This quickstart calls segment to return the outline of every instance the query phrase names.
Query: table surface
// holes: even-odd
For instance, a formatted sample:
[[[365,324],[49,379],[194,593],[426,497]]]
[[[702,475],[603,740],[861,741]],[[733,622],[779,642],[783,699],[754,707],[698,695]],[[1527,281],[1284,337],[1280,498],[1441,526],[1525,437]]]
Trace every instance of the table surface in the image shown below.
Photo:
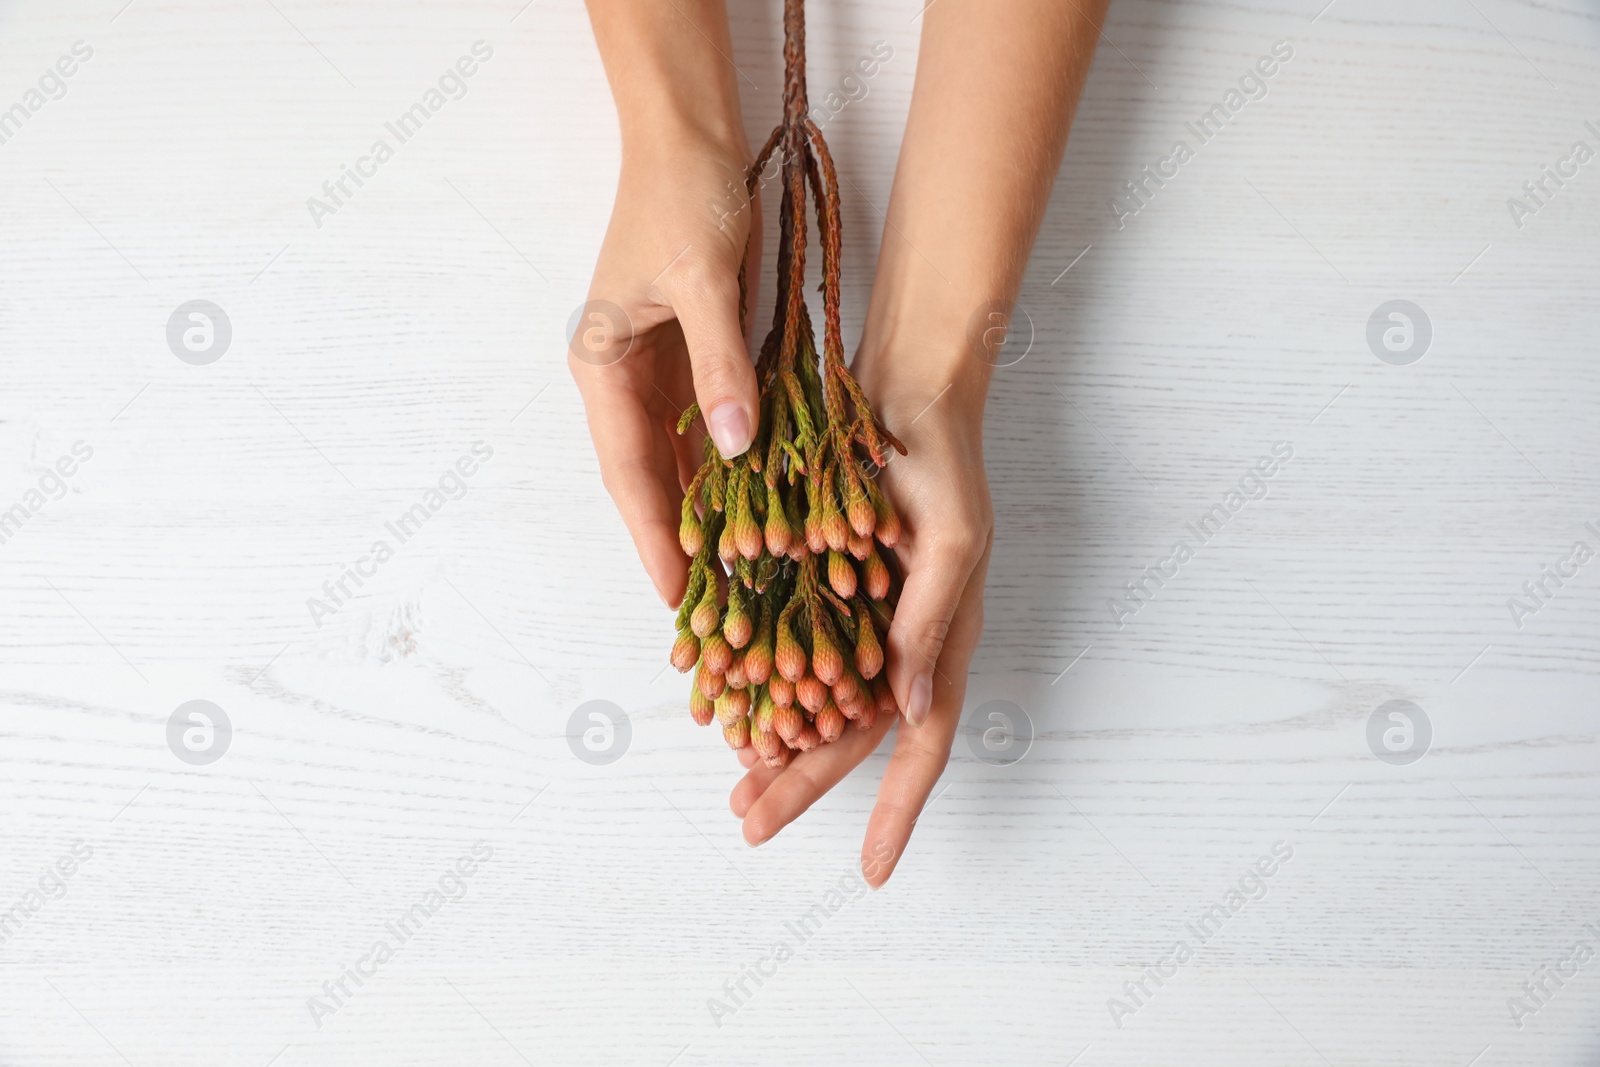
[[[1119,1],[1111,12],[1026,282],[986,433],[997,533],[965,735],[890,887],[866,894],[855,863],[881,754],[767,847],[747,850],[725,802],[739,771],[718,738],[688,721],[681,678],[661,670],[672,630],[600,485],[563,351],[607,217],[619,154],[615,118],[581,5],[550,0],[383,5],[369,0],[14,0],[1,6],[0,153],[0,511],[13,517],[0,548],[0,848],[0,1064],[1080,1064],[1594,1064],[1600,1056],[1600,896],[1600,588],[1596,332],[1600,226],[1600,150],[1600,14],[1579,0]],[[844,176],[846,333],[858,334],[916,63],[919,4],[811,3],[811,95],[841,89],[827,132]],[[733,2],[735,56],[754,135],[779,103],[778,4]],[[220,308],[231,336],[191,339],[220,359],[176,359],[168,321],[196,299]],[[478,43],[477,62],[409,137],[387,131]],[[614,705],[608,764],[568,737],[590,700]],[[327,211],[307,206],[380,138],[394,151]],[[395,552],[325,613],[312,605],[381,539]],[[997,700],[1033,741],[996,756],[980,740]],[[180,738],[193,699],[220,707],[232,730]],[[881,40],[893,54],[859,89],[845,76]],[[1123,598],[1149,567],[1166,572],[1145,604]],[[1220,504],[1228,521],[1202,539],[1188,525]],[[395,538],[389,526],[421,501],[428,521]],[[1202,141],[1195,125],[1218,104],[1230,119]],[[481,441],[472,477],[450,474]]]

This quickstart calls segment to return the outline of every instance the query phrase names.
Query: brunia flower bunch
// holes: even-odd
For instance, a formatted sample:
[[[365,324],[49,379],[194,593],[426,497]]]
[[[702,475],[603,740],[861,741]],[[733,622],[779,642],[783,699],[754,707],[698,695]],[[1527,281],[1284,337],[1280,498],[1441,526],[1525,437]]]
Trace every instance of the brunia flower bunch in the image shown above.
[[[894,585],[887,553],[900,539],[901,522],[871,475],[905,447],[879,422],[844,361],[840,321],[840,214],[838,180],[828,147],[806,109],[803,0],[785,0],[785,115],[745,175],[750,196],[777,152],[782,185],[775,316],[756,361],[761,416],[752,446],[736,459],[725,459],[707,437],[703,461],[685,493],[679,534],[681,546],[691,560],[687,591],[678,614],[672,662],[681,672],[695,671],[689,710],[700,726],[716,719],[734,749],[752,746],[767,765],[784,766],[794,754],[840,738],[847,724],[870,730],[878,714],[898,711],[883,670]],[[823,334],[820,356],[803,290],[808,236],[807,194],[816,211],[822,258]],[[700,413],[692,404],[677,424],[683,434]]]

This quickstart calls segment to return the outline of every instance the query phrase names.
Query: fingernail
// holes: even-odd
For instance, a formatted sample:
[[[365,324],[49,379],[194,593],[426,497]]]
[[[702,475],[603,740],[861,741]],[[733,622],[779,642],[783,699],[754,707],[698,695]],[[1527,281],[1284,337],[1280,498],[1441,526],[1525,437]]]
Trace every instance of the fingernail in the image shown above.
[[[931,675],[923,674],[915,678],[911,686],[906,714],[907,720],[914,726],[920,727],[927,719],[931,711],[932,687]]]
[[[733,402],[726,402],[713,409],[707,418],[710,435],[724,458],[730,459],[745,452],[750,445],[752,432],[749,418],[741,405]]]

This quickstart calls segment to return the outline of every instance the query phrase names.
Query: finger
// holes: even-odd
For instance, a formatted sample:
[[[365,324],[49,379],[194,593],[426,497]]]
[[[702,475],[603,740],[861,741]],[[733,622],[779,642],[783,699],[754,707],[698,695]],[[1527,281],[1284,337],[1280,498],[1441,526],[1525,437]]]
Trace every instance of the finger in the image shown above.
[[[758,757],[754,749],[750,745],[735,751],[736,758],[747,770],[756,764]]]
[[[743,831],[746,842],[753,846],[764,843],[801,815],[817,800],[864,760],[881,742],[896,717],[881,714],[870,731],[848,730],[840,739],[796,756],[750,807],[744,821]]]
[[[687,257],[657,283],[679,320],[689,352],[696,394],[710,434],[725,459],[745,453],[753,440],[758,418],[756,379],[739,320],[739,289],[735,264],[703,266]]]
[[[955,734],[959,727],[970,662],[982,632],[983,595],[988,556],[985,549],[958,601],[955,617],[939,661],[931,713],[921,729],[901,728],[864,838],[861,860],[864,877],[873,888],[879,888],[892,874],[933,789],[946,766]]]
[[[676,607],[686,589],[688,562],[678,542],[679,496],[669,495],[668,487],[678,484],[675,456],[664,439],[665,428],[656,425],[643,403],[630,388],[579,379],[584,392],[586,415],[603,481],[629,531],[642,564],[663,601],[670,607]]]
[[[877,889],[889,878],[904,851],[916,822],[947,762],[959,716],[940,714],[920,729],[901,728],[866,831],[861,861],[868,884]],[[950,684],[941,682],[938,703],[943,704]]]
[[[731,791],[729,800],[731,812],[742,820],[748,813],[753,804],[782,772],[784,768],[769,767],[758,760],[749,766],[748,772]],[[751,747],[743,751],[755,752]]]
[[[915,562],[909,572],[891,624],[888,639],[890,686],[909,723],[919,727],[927,720],[932,707],[936,669],[959,602],[985,545],[972,546],[949,537],[942,537],[937,529],[917,550]]]

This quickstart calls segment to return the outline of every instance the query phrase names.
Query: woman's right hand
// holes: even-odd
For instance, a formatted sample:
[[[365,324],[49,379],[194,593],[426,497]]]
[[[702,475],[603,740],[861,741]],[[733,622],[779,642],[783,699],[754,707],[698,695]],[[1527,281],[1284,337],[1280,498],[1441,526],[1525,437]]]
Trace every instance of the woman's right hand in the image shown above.
[[[725,457],[744,453],[754,436],[759,410],[754,370],[740,322],[739,268],[755,225],[748,291],[755,293],[760,238],[755,206],[744,192],[748,152],[743,143],[720,143],[697,132],[650,138],[648,145],[625,141],[622,171],[612,215],[568,356],[569,367],[580,390],[604,482],[632,536],[641,561],[664,602],[675,607],[686,589],[688,561],[677,540],[683,489],[701,462],[701,432],[677,436],[674,426],[690,401],[699,401],[705,427]]]

